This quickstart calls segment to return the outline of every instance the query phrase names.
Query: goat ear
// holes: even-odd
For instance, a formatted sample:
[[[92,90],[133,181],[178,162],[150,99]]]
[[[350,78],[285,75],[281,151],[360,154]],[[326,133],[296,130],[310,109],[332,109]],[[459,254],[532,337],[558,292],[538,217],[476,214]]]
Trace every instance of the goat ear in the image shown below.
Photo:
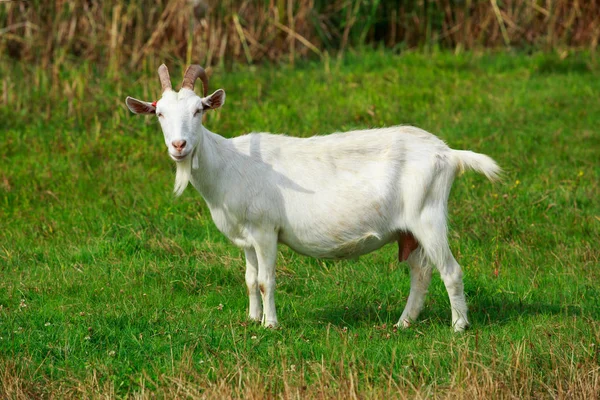
[[[224,104],[225,100],[225,93],[223,89],[219,89],[212,94],[202,99],[203,108],[204,110],[215,109],[220,107]]]
[[[131,97],[126,97],[126,104],[130,111],[136,114],[155,114],[156,108],[152,103],[139,100]]]

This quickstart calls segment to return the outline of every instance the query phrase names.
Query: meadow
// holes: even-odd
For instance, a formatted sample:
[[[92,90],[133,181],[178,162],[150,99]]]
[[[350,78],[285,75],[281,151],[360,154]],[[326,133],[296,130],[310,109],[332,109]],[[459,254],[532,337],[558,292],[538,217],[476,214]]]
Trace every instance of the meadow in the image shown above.
[[[600,101],[600,76],[594,55],[584,52],[515,53],[430,51],[418,53],[368,50],[350,51],[337,60],[301,61],[294,66],[222,67],[211,70],[211,89],[224,88],[228,96],[223,108],[206,116],[206,127],[229,138],[252,131],[267,131],[304,137],[357,128],[412,124],[433,132],[455,149],[469,149],[491,155],[504,169],[504,179],[496,185],[471,172],[456,179],[450,199],[450,246],[465,272],[465,287],[472,326],[465,334],[452,333],[447,293],[436,273],[421,318],[408,330],[393,329],[408,297],[409,273],[392,245],[354,261],[323,261],[300,256],[281,246],[277,268],[277,304],[281,328],[270,331],[248,321],[243,254],[215,229],[203,200],[190,186],[179,199],[172,195],[174,170],[155,119],[130,115],[123,102],[127,95],[152,101],[161,93],[155,70],[149,67],[124,74],[110,74],[93,63],[68,58],[48,69],[5,60],[0,65],[3,89],[0,107],[0,398],[16,398],[265,398],[598,398],[600,394],[600,250]],[[179,82],[183,64],[169,64],[173,82]]]

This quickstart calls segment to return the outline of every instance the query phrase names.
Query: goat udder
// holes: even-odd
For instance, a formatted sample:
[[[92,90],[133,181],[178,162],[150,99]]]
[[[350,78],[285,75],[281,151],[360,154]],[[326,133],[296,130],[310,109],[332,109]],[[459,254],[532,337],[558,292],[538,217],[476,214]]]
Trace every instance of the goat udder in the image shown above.
[[[419,245],[418,241],[414,237],[410,232],[403,232],[399,234],[398,240],[399,248],[398,257],[400,262],[407,260],[412,251],[416,249]]]

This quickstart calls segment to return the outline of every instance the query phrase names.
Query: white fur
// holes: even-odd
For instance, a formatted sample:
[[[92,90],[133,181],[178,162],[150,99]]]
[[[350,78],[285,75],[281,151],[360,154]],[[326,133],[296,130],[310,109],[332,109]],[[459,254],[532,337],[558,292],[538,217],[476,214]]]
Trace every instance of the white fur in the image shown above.
[[[411,233],[420,245],[408,257],[411,273],[411,288],[407,305],[397,325],[405,327],[419,315],[431,277],[431,266],[437,267],[448,291],[452,310],[452,323],[456,331],[462,331],[468,324],[461,269],[449,249],[447,238],[447,201],[456,172],[471,168],[494,180],[501,170],[491,158],[474,152],[453,150],[435,136],[415,127],[404,126],[339,133],[302,139],[265,133],[254,133],[230,139],[214,134],[201,125],[202,116],[190,116],[201,104],[210,104],[210,96],[203,99],[183,89],[178,95],[168,91],[159,102],[156,110],[162,112],[161,123],[169,151],[173,157],[172,141],[186,139],[185,159],[177,163],[175,194],[181,195],[189,180],[206,201],[217,228],[246,252],[246,281],[249,293],[251,319],[260,320],[266,326],[277,326],[274,297],[277,244],[282,243],[302,254],[323,258],[355,258],[398,240],[403,233]]]

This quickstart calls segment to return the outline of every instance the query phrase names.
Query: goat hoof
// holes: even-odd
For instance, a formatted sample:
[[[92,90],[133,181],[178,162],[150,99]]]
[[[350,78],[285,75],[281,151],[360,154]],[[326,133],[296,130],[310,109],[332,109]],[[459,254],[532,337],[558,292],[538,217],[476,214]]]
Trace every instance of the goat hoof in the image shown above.
[[[404,319],[401,319],[397,322],[399,323],[394,324],[394,327],[398,329],[406,329],[410,328],[411,324],[412,323],[408,320]]]
[[[470,325],[468,321],[462,318],[459,319],[453,323],[453,327],[455,332],[463,332],[468,329]]]
[[[263,324],[265,328],[272,329],[277,329],[279,324],[278,323],[277,321],[265,321],[265,323]]]
[[[256,323],[261,323],[261,317],[257,317],[250,315],[249,314],[248,318],[251,322]]]

